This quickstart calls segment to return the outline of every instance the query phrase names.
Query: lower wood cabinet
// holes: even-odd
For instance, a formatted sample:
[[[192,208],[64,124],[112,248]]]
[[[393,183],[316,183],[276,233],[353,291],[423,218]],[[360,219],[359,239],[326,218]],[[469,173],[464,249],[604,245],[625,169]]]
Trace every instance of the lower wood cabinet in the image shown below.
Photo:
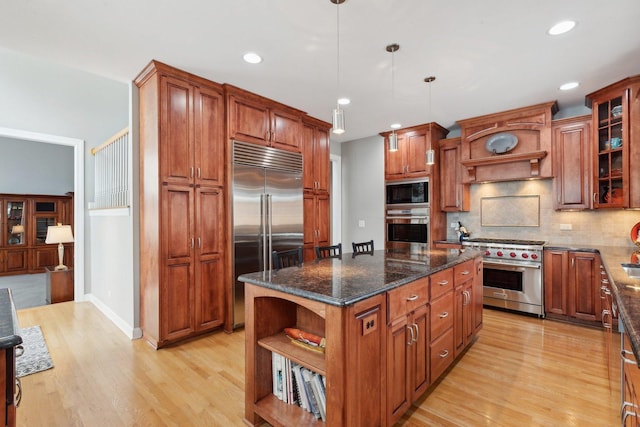
[[[599,324],[602,320],[601,278],[600,269],[601,262],[598,254],[594,252],[546,249],[544,253],[545,312],[547,316],[588,323]]]
[[[640,405],[640,369],[634,356],[629,338],[624,331],[621,335],[621,351],[622,375],[621,412],[620,410],[622,427],[636,427],[640,426],[640,415],[639,411]]]

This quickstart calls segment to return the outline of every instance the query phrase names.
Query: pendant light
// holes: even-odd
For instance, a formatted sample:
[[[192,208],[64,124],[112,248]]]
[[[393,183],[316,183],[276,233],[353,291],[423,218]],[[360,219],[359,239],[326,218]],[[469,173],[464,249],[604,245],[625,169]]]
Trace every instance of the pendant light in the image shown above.
[[[426,165],[435,165],[435,152],[432,147],[431,142],[431,136],[428,139],[428,148],[426,152]],[[429,119],[431,119],[431,83],[437,78],[434,76],[429,76],[423,80],[428,84],[429,88],[429,109],[428,111],[429,115]]]
[[[337,45],[337,92],[338,99],[340,96],[340,32],[339,9],[339,5],[345,2],[347,0],[330,0],[332,4],[336,4],[336,9]],[[345,124],[344,111],[341,109],[339,101],[337,101],[336,107],[333,111],[332,116],[332,132],[339,135],[345,133]]]
[[[392,58],[391,61],[391,102],[392,112],[394,109],[394,53],[401,47],[396,43],[386,46],[386,51],[391,53]],[[392,123],[392,131],[389,137],[389,151],[394,152],[398,150],[398,142],[397,135],[394,130],[399,127]]]

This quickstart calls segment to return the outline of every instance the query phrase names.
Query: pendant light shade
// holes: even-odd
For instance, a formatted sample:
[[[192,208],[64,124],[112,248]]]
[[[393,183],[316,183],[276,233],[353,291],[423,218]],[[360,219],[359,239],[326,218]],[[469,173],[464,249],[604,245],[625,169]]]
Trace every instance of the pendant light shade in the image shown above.
[[[337,68],[336,72],[337,82],[337,97],[340,98],[340,29],[339,8],[340,4],[344,3],[347,0],[330,0],[330,2],[336,5],[336,24],[337,34],[336,41],[337,47],[336,52],[336,62]],[[340,108],[340,104],[338,103],[332,114],[332,132],[339,135],[345,133],[345,124],[344,111]]]
[[[435,150],[432,148],[430,136],[428,140],[428,148],[425,154],[425,163],[428,165],[435,165]],[[431,83],[437,78],[434,76],[429,76],[423,80],[428,84],[429,88],[429,120],[431,120]]]
[[[337,108],[333,109],[332,120],[332,132],[335,134],[342,134],[345,132],[345,128],[344,111],[337,104]]]
[[[397,135],[394,130],[389,136],[389,150],[390,152],[394,152],[398,150],[398,140]]]

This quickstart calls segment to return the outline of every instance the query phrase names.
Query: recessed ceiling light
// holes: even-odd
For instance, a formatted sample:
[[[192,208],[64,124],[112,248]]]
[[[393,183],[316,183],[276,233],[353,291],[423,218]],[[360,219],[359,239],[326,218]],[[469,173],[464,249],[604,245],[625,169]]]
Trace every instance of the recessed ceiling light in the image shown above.
[[[390,128],[393,129],[397,129],[401,128],[401,124],[399,123],[394,123],[390,125]]]
[[[577,88],[579,85],[579,83],[577,82],[569,82],[564,84],[563,84],[558,88],[561,90],[566,91]]]
[[[550,35],[558,35],[563,34],[571,30],[576,26],[576,22],[571,20],[566,20],[557,23],[551,27],[548,31],[549,36]]]
[[[249,52],[243,55],[243,57],[244,61],[251,64],[257,64],[261,62],[262,62],[262,57],[257,54],[253,52]]]
[[[341,98],[336,102],[340,105],[346,105],[350,104],[350,99],[346,98]]]

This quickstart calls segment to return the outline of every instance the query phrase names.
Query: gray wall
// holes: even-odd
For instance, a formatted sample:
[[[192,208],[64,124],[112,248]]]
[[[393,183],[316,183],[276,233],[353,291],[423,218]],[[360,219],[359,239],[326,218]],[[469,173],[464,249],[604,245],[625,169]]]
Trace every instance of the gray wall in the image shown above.
[[[0,137],[0,193],[61,195],[74,190],[74,158],[73,147],[57,145]]]
[[[382,137],[377,136],[341,143],[342,169],[342,237],[343,249],[346,253],[351,251],[351,242],[374,240],[375,249],[384,249],[384,142]],[[364,221],[364,228],[359,225],[359,221]]]

